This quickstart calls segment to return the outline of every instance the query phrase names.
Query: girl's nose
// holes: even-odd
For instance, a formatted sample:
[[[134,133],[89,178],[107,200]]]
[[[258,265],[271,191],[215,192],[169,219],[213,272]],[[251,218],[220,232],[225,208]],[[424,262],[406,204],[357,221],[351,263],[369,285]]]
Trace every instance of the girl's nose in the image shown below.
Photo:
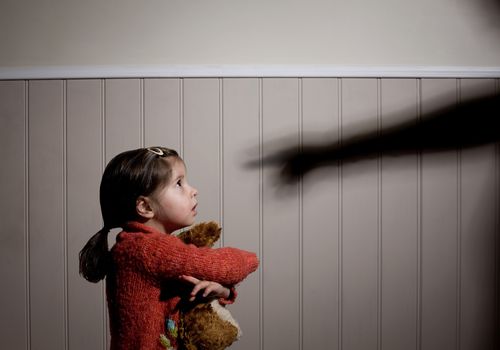
[[[192,187],[192,195],[193,197],[197,196],[198,192],[198,190],[196,188]]]

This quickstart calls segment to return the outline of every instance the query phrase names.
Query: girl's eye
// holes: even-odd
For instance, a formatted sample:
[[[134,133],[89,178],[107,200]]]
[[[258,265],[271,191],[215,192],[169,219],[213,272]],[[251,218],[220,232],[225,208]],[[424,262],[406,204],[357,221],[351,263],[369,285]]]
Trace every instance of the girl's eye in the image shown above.
[[[176,184],[176,186],[177,186],[181,187],[182,185],[181,180],[178,180]]]

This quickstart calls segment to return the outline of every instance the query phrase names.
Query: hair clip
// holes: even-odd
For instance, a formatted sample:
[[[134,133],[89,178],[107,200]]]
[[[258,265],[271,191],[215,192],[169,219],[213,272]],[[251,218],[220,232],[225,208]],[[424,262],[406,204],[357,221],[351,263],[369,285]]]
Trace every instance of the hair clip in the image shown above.
[[[148,150],[146,151],[148,151],[157,155],[161,157],[164,156],[165,156],[165,154],[163,150],[157,147],[150,147],[146,149]]]

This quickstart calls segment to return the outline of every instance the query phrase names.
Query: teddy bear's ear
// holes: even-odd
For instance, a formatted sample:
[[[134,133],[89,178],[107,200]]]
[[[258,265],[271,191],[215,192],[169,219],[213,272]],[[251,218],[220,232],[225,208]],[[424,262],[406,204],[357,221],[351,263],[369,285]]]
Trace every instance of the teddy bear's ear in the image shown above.
[[[194,226],[189,230],[181,233],[178,236],[181,240],[187,244],[193,244],[199,247],[212,247],[216,241],[220,238],[221,230],[220,226],[215,221],[206,222],[200,223]]]

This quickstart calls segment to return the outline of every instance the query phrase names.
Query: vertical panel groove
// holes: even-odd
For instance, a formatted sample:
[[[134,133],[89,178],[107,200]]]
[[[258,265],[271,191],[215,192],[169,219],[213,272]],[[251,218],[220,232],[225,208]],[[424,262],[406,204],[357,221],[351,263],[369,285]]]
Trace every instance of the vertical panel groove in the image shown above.
[[[180,143],[179,148],[180,146],[179,153],[183,159],[184,155],[184,91],[184,79],[180,77],[179,82],[179,100],[180,98],[179,105],[179,112],[180,110],[179,116],[180,120],[179,127],[179,139]]]
[[[140,143],[141,147],[145,147],[146,132],[145,129],[145,93],[144,78],[141,78],[140,81]]]
[[[304,328],[303,321],[304,308],[303,303],[303,293],[304,289],[303,280],[304,276],[303,275],[304,268],[303,263],[303,253],[304,247],[303,233],[304,229],[303,224],[303,176],[299,174],[298,189],[299,204],[298,202],[299,209],[298,216],[299,228],[298,232],[299,236],[299,276],[299,349],[303,350],[304,339],[303,332]],[[303,82],[302,78],[298,78],[298,129],[299,149],[299,153],[302,153],[303,145]]]
[[[26,319],[26,332],[27,338],[26,345],[28,350],[31,349],[31,296],[30,273],[30,208],[29,204],[30,200],[29,176],[30,176],[29,162],[30,154],[29,150],[30,144],[29,133],[30,135],[29,124],[29,81],[24,81],[24,91],[25,97],[24,101],[25,105],[24,108],[25,128],[24,132],[25,142],[25,160],[24,158],[25,165],[25,193],[24,204],[25,212],[24,216],[25,222],[25,229],[24,233],[25,245],[25,265],[26,303],[25,315]]]
[[[100,90],[101,88],[100,95],[101,99],[100,100],[101,105],[100,106],[101,128],[101,172],[103,172],[106,165],[106,135],[105,137],[106,129],[105,109],[106,91],[106,80],[101,79]]]
[[[377,348],[378,350],[382,349],[382,274],[382,209],[382,161],[383,161],[381,151],[377,156],[377,218],[378,222],[377,229],[377,315],[378,313],[377,322]],[[382,130],[382,90],[381,79],[377,77],[377,133],[379,137]]]
[[[342,231],[342,164],[340,159],[337,163],[337,189],[338,193],[337,200],[337,213],[338,221],[337,228],[338,232],[337,239],[337,274],[338,278],[337,289],[337,308],[338,312],[337,327],[337,333],[338,337],[337,346],[338,350],[341,350],[342,338],[342,297],[341,293],[342,289],[342,263],[341,265],[342,249],[341,239]],[[342,109],[342,91],[341,79],[337,78],[337,102],[338,100],[337,109],[337,143],[340,147],[342,140],[341,136],[342,124],[342,117],[341,113]]]
[[[342,350],[343,346],[343,163],[341,159],[339,162],[338,175],[338,191],[339,195],[338,200],[338,211],[339,209],[338,218],[339,218],[338,223],[338,274],[339,278],[338,287],[338,308],[339,312],[338,333],[338,349]],[[338,78],[338,112],[339,118],[338,120],[339,146],[341,146],[343,139],[343,115],[342,86],[343,78]]]
[[[68,107],[67,98],[67,80],[63,80],[62,101],[63,106],[62,121],[62,169],[63,172],[62,177],[62,207],[63,211],[62,220],[62,224],[63,260],[63,298],[64,302],[63,309],[64,314],[63,318],[64,322],[64,348],[68,350],[69,344],[69,319],[68,314],[69,310],[68,289],[68,222],[67,218],[68,212],[68,181],[67,176],[68,172],[67,161],[67,148],[68,144],[67,139],[67,112],[68,114],[67,105]]]
[[[417,317],[416,322],[416,350],[422,350],[422,258],[423,256],[422,251],[423,221],[422,209],[423,203],[422,199],[423,189],[423,165],[422,167],[423,156],[421,147],[418,147],[417,162],[417,243],[417,274],[416,278],[417,282],[417,297],[416,304],[417,308],[416,313]],[[417,115],[417,124],[422,122],[422,79],[416,79],[416,89],[417,93],[416,97]]]
[[[100,90],[101,88],[101,98],[100,102],[101,104],[100,108],[101,126],[101,173],[103,173],[106,165],[106,107],[106,80],[101,78]],[[106,329],[107,322],[107,318],[106,291],[105,284],[103,281],[101,285],[102,311],[103,309],[102,320],[103,328]],[[103,331],[103,345],[102,349],[106,349],[108,342],[108,336],[107,331]]]
[[[222,78],[218,78],[219,94],[219,152],[218,156],[219,160],[219,221],[224,228],[224,215],[223,211],[224,205],[224,112],[223,107],[224,82]],[[220,244],[225,247],[224,238],[224,229],[221,234],[220,240]]]
[[[460,148],[456,150],[457,164],[457,291],[456,330],[456,344],[457,350],[460,350],[461,328],[461,254],[462,232],[462,149]],[[457,91],[457,104],[461,104],[461,80],[457,79],[456,83]]]
[[[495,164],[495,213],[495,242],[494,240],[495,248],[495,259],[494,257],[495,265],[495,309],[496,315],[495,319],[496,323],[495,327],[497,330],[500,326],[500,142],[496,141]],[[495,348],[500,347],[500,332],[496,332],[495,341]],[[500,79],[496,79],[496,95],[500,94]]]
[[[264,350],[264,295],[263,291],[264,275],[263,267],[264,259],[264,248],[263,244],[264,226],[263,217],[264,207],[263,198],[264,194],[263,181],[263,79],[259,77],[259,102],[258,100],[259,106],[258,124],[259,130],[259,256],[260,260],[259,275],[259,349]]]

